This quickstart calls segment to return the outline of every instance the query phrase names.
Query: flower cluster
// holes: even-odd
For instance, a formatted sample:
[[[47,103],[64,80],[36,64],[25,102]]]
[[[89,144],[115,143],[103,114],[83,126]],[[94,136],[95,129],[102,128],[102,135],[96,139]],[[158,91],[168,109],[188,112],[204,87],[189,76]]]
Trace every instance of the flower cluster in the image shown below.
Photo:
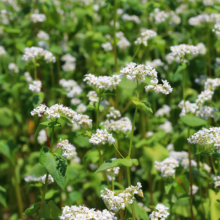
[[[120,118],[122,119],[116,120],[107,120],[103,122],[101,122],[101,125],[105,127],[107,129],[111,131],[118,132],[126,133],[131,131],[132,129],[132,124],[129,118],[125,117]]]
[[[26,82],[30,82],[29,83],[33,81],[33,80],[29,72],[25,72],[24,75]]]
[[[131,44],[130,43],[124,35],[119,37],[119,41],[117,43],[118,48],[119,46],[119,49],[124,49],[130,46]]]
[[[51,52],[48,51],[43,49],[44,48],[36,47],[31,47],[29,48],[25,48],[25,52],[22,58],[22,60],[26,61],[27,62],[36,62],[37,59],[44,58],[44,59],[47,63],[56,62],[56,59]]]
[[[84,206],[78,206],[80,207],[74,206],[70,206],[72,207],[66,206],[62,208],[62,215],[60,216],[60,220],[76,220],[80,219],[99,220],[117,220],[117,217],[115,217],[115,214],[107,210],[99,211],[100,210],[90,209]]]
[[[169,212],[168,214],[167,210],[170,209],[162,204],[157,204],[155,208],[157,211],[153,211],[149,216],[151,220],[164,220],[169,216]]]
[[[195,194],[196,194],[199,188],[198,186],[194,185],[192,185],[192,193]],[[190,187],[189,190],[190,192]]]
[[[171,51],[170,55],[171,55],[175,58],[179,59],[183,62],[185,62],[185,58],[187,54],[189,54],[194,55],[194,56],[199,54],[199,50],[197,46],[183,44],[179,44],[181,45],[173,46],[170,47]]]
[[[135,83],[138,79],[141,82],[145,80],[145,76],[149,76],[153,78],[157,78],[157,73],[155,69],[152,69],[154,68],[150,66],[146,66],[142,64],[139,65],[135,63],[131,62],[132,63],[127,64],[125,68],[124,68],[120,71],[120,75],[121,77],[125,76],[128,80],[133,80]]]
[[[3,46],[0,46],[0,56],[2,56],[6,55],[7,52],[6,51]]]
[[[158,109],[156,113],[155,114],[156,117],[163,116],[169,117],[170,115],[171,108],[167,105],[163,105],[162,108]]]
[[[31,110],[31,115],[34,116],[34,115],[38,115],[38,117],[47,116],[47,119],[54,118],[59,118],[63,115],[67,116],[68,117],[73,121],[71,122],[77,124],[86,128],[89,127],[91,127],[92,123],[92,120],[86,115],[82,115],[78,114],[74,111],[68,107],[65,107],[61,104],[56,104],[50,107],[50,108],[45,105],[46,104],[41,104],[32,111]]]
[[[220,151],[220,128],[216,127],[215,127],[207,129],[205,128],[201,130],[200,130],[192,135],[191,137],[187,139],[188,141],[189,142],[193,144],[205,145],[209,145],[214,144],[219,153]]]
[[[101,45],[103,49],[107,52],[108,51],[112,51],[113,48],[111,43],[109,42],[105,42],[107,43],[102,43]]]
[[[8,66],[8,68],[11,72],[16,73],[20,72],[19,71],[19,70],[16,64],[14,63],[10,63]]]
[[[31,84],[30,82],[29,86],[29,90],[33,91],[35,93],[39,93],[41,91],[42,83],[40,80],[35,80],[31,82],[33,83]]]
[[[101,196],[104,202],[108,209],[114,211],[112,212],[117,212],[122,209],[123,210],[124,210],[126,206],[127,208],[129,204],[133,204],[133,203],[135,199],[134,195],[137,194],[142,197],[143,197],[143,193],[141,189],[142,188],[141,183],[140,184],[138,181],[137,186],[132,186],[132,185],[124,190],[124,191],[115,195],[115,192],[110,190],[106,188],[105,189],[101,191]]]
[[[45,184],[46,178],[46,174],[43,176],[37,177],[34,175],[30,175],[25,177],[24,180],[27,182],[43,182],[41,183]],[[54,180],[50,174],[49,173],[48,178],[47,185],[53,182],[54,182]]]
[[[76,149],[74,145],[73,147],[72,143],[71,145],[67,139],[65,140],[61,140],[60,138],[60,142],[57,145],[57,147],[62,149],[63,151],[62,156],[68,159],[71,159],[76,157],[77,155]]]
[[[77,59],[70,54],[66,54],[62,56],[61,59],[61,60],[65,62],[63,66],[62,64],[62,69],[67,72],[71,72],[75,70],[76,64],[75,65],[76,60]]]
[[[135,44],[142,44],[142,43],[146,46],[147,46],[147,42],[149,39],[154,37],[158,35],[157,34],[155,31],[151,30],[147,30],[141,33],[141,37],[137,38],[137,41],[136,39]]]
[[[88,99],[89,97],[90,105],[93,105],[95,103],[93,102],[98,102],[99,101],[99,97],[98,97],[96,92],[94,91],[90,91],[87,95]]]
[[[112,134],[109,134],[105,128],[105,130],[97,129],[96,133],[94,134],[92,134],[91,139],[90,137],[89,142],[95,145],[97,145],[101,143],[103,144],[107,143],[111,144],[115,143],[115,139],[112,136]]]
[[[169,121],[165,121],[164,123],[159,126],[159,128],[164,130],[165,133],[169,133],[172,132],[172,123]]]
[[[49,35],[45,32],[41,30],[40,30],[37,35],[38,38],[46,41],[49,40]]]
[[[174,176],[175,174],[175,168],[179,166],[179,162],[174,158],[170,157],[168,158],[167,158],[161,162],[157,161],[155,161],[155,168],[160,171],[162,176],[165,177]]]
[[[59,82],[60,85],[68,92],[67,95],[68,98],[72,98],[81,94],[83,90],[82,89],[77,83],[76,81],[71,79],[69,80],[61,79]]]
[[[214,180],[214,187],[219,187],[220,185],[220,176],[216,176],[212,179]]]
[[[38,143],[43,144],[47,141],[47,139],[46,130],[44,129],[42,129],[39,133],[37,138],[38,142]]]
[[[44,22],[46,20],[46,16],[44,14],[40,14],[37,12],[32,14],[31,15],[31,21],[34,23],[40,22]]]
[[[90,74],[86,74],[84,80],[82,81],[86,81],[87,84],[96,88],[107,90],[112,90],[116,88],[116,84],[117,86],[121,80],[120,76],[118,75],[113,75],[112,77],[108,76],[101,76],[97,77],[94,75]]]
[[[115,119],[121,117],[121,115],[120,111],[115,109],[114,107],[110,107],[108,111],[109,113],[105,116],[108,118],[114,118]]]
[[[156,59],[152,61],[146,61],[146,66],[150,66],[154,68],[156,68],[160,66],[164,66],[164,63],[160,60],[162,59]]]
[[[194,17],[191,17],[188,22],[189,22],[190,25],[195,26],[199,26],[205,23],[216,23],[220,22],[220,14],[214,13],[209,14],[211,15],[206,14],[202,14]]]
[[[218,23],[214,25],[213,33],[214,31],[215,33],[215,34],[219,36],[220,34],[220,23]]]
[[[115,180],[115,178],[119,173],[120,167],[114,167],[107,170],[107,176],[109,180],[110,181]],[[110,160],[114,160],[117,158],[114,158]]]
[[[122,16],[122,20],[127,21],[132,21],[136,23],[137,24],[141,23],[141,22],[138,16],[134,15],[123,14]]]

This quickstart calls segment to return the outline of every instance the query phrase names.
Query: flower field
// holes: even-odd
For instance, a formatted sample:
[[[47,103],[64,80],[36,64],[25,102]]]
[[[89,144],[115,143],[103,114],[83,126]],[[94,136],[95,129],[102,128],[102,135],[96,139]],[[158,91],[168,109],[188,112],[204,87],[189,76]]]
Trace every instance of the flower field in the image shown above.
[[[0,172],[0,220],[177,220],[220,220],[220,62],[220,0],[34,0],[0,0]]]

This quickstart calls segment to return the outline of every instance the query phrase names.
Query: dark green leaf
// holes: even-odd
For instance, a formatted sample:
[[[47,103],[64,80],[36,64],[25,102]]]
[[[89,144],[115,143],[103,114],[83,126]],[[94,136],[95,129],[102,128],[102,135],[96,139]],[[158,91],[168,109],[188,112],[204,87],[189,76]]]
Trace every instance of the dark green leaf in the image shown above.
[[[13,120],[12,112],[9,108],[3,107],[4,108],[0,108],[0,120],[1,118],[0,122],[0,126],[8,126],[12,124]]]
[[[42,104],[44,99],[44,93],[42,92],[40,92],[32,96],[32,103],[35,108],[40,104]]]
[[[137,166],[139,164],[137,159],[129,159],[125,158],[123,159],[118,159],[105,161],[99,168],[95,171],[96,173],[104,171],[111,168],[119,166],[119,167],[122,166],[131,167],[133,164]]]
[[[5,197],[3,194],[3,193],[0,192],[0,204],[1,204],[5,207],[7,207],[7,205]]]
[[[182,116],[180,119],[181,122],[186,125],[190,127],[196,127],[203,126],[207,125],[207,121],[203,119],[193,116],[185,115],[186,116]]]
[[[42,210],[42,218],[49,219],[57,220],[61,219],[58,217],[61,215],[61,211],[51,199],[49,202],[45,202]]]
[[[39,161],[46,169],[51,175],[59,186],[63,189],[65,188],[65,175],[67,167],[67,162],[65,158],[55,153],[52,154],[49,149],[48,147],[43,147],[41,151]]]
[[[196,155],[206,156],[219,157],[220,157],[220,154],[219,153],[211,152],[199,152],[195,154],[198,154]]]
[[[187,63],[179,63],[181,64],[177,64],[179,65],[175,68],[174,73],[174,74],[178,73],[187,68]]]
[[[23,214],[29,216],[31,216],[37,212],[40,208],[40,202],[34,204],[33,205],[25,210]]]
[[[153,113],[153,111],[150,106],[150,104],[146,101],[139,101],[133,100],[133,103],[138,106],[141,106],[146,110],[152,113]]]

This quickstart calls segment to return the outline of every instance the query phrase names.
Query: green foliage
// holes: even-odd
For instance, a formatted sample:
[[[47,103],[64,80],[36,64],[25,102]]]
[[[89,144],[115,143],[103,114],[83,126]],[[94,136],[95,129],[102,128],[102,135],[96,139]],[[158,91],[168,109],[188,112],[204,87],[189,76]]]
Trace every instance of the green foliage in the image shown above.
[[[203,119],[196,117],[195,116],[185,115],[186,116],[182,116],[180,119],[181,122],[186,125],[190,127],[199,127],[207,125],[207,121]]]

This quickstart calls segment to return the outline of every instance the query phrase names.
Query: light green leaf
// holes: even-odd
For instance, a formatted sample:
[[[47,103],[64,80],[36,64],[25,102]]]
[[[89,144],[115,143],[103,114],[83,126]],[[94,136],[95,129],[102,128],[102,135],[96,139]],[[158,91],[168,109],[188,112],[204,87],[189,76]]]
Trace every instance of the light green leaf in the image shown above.
[[[95,171],[96,173],[104,171],[111,168],[119,166],[119,167],[122,166],[131,167],[133,164],[137,166],[139,164],[137,159],[129,159],[125,158],[123,159],[118,159],[105,161],[99,168]]]
[[[40,202],[34,204],[33,205],[25,210],[23,214],[29,216],[31,216],[35,214],[40,208]]]
[[[61,216],[61,211],[51,199],[49,202],[45,202],[42,210],[42,218],[49,219],[57,220],[61,219],[58,217]]]
[[[65,175],[67,167],[67,162],[65,158],[55,153],[51,153],[49,149],[49,148],[44,146],[41,151],[39,161],[46,169],[51,175],[59,186],[63,189],[65,189]]]
[[[178,73],[187,68],[187,63],[183,63],[183,62],[179,64],[178,65],[175,69],[174,72],[174,74]]]
[[[211,219],[209,220],[215,220],[219,219],[220,213],[220,205],[218,201],[216,200],[220,199],[220,192],[216,193],[216,192],[210,189],[209,190],[210,205],[210,209]]]
[[[182,116],[180,119],[181,122],[186,125],[190,127],[196,127],[203,126],[207,125],[207,121],[203,119],[193,116],[185,115],[186,116]]]
[[[7,205],[5,197],[3,194],[3,193],[0,192],[0,204],[1,204],[5,207],[7,207]]]
[[[139,101],[133,100],[133,103],[138,106],[141,106],[146,110],[152,113],[153,113],[153,111],[150,106],[150,104],[146,101]]]
[[[35,108],[40,104],[42,104],[44,99],[44,93],[43,92],[39,92],[39,93],[33,95],[32,98],[32,103]]]
[[[0,121],[0,126],[9,126],[11,125],[13,121],[13,117],[11,109],[4,107],[2,108],[0,108],[0,116],[1,120]]]

